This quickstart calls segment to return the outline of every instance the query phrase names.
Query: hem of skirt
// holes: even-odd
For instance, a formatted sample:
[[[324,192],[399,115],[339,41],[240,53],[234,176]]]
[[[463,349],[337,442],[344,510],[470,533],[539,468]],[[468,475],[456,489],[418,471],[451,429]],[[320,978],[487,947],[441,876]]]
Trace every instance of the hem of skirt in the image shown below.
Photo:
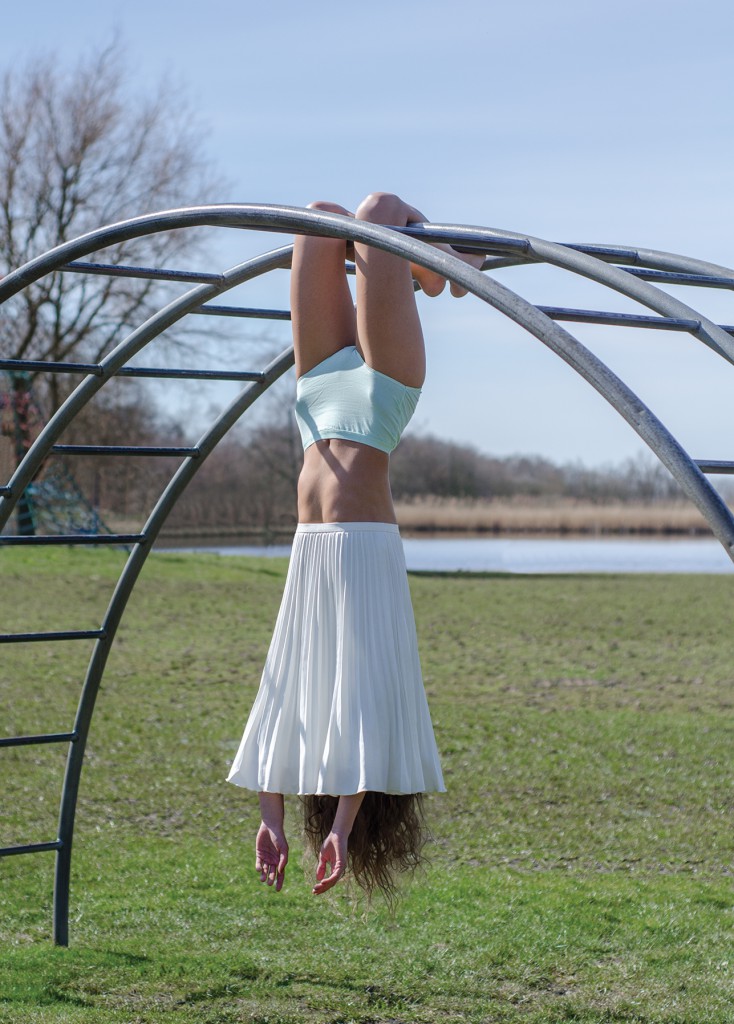
[[[239,781],[233,778],[227,778],[226,781],[240,788],[248,789],[253,792],[301,796],[348,796],[366,792],[380,792],[389,795],[417,795],[425,793],[447,793],[446,785],[429,787],[420,789],[402,790],[396,790],[383,788],[367,787],[355,790],[351,789],[343,792],[335,792],[317,788],[305,790],[288,788],[278,789],[268,789],[258,786],[253,786],[245,782]]]

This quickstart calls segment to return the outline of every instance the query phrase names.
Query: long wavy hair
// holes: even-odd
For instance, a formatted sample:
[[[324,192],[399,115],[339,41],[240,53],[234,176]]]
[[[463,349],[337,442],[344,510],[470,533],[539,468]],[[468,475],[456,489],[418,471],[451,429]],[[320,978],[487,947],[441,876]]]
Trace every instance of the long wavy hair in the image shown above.
[[[369,898],[379,889],[391,908],[396,902],[398,877],[405,872],[412,874],[424,860],[423,849],[429,837],[424,818],[422,794],[394,795],[376,792],[367,792],[356,816],[348,844],[348,867],[353,878]],[[338,803],[338,797],[323,795],[312,795],[301,798],[304,814],[304,828],[307,848],[317,857],[322,844],[331,831]]]

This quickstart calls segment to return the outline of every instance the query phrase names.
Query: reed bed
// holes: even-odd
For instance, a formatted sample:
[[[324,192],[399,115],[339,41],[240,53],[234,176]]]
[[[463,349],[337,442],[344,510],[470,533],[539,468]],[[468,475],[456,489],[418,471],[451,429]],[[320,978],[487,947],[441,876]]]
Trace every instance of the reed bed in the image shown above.
[[[632,503],[628,502],[596,503],[571,499],[521,499],[497,500],[427,497],[408,502],[398,502],[396,506],[398,520],[404,532],[464,532],[468,533],[566,535],[708,535],[710,530],[704,518],[695,506],[686,501],[672,502]]]

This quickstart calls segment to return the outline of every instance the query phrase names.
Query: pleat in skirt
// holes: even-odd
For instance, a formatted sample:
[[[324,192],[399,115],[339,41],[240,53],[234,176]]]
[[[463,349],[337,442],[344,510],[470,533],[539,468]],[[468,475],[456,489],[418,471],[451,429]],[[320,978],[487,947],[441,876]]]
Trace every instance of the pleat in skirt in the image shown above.
[[[368,791],[402,794],[445,790],[420,668],[415,625],[402,546],[397,525],[380,523],[299,524],[295,536],[285,589],[259,689],[227,781],[261,792],[340,795]]]

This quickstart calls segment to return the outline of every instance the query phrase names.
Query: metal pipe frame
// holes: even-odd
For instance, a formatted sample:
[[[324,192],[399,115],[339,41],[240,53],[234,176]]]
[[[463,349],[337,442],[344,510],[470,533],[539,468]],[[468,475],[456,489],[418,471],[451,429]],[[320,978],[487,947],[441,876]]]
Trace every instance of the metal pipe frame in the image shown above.
[[[127,363],[161,333],[187,315],[206,311],[217,315],[287,315],[287,311],[245,310],[202,305],[241,283],[290,265],[292,245],[270,251],[218,275],[78,262],[97,250],[146,234],[202,225],[342,238],[368,244],[442,274],[516,322],[553,351],[590,383],[640,435],[703,513],[720,542],[734,560],[734,517],[698,466],[641,400],[598,358],[543,311],[492,278],[428,243],[446,241],[461,249],[501,254],[484,262],[486,267],[544,261],[597,281],[645,305],[699,339],[728,361],[734,362],[734,340],[720,327],[648,282],[609,262],[637,263],[660,273],[714,279],[717,287],[734,286],[734,273],[726,268],[654,251],[602,246],[565,246],[524,235],[459,225],[413,225],[399,230],[330,213],[285,206],[242,204],[165,211],[107,226],[64,244],[24,265],[0,281],[0,304],[48,273],[59,271],[135,276],[192,282],[198,285],[168,304],[136,329],[98,364],[52,364],[53,371],[87,374],[41,432],[7,485],[0,487],[0,529],[7,521],[16,503],[50,452],[66,449],[57,439],[99,389],[118,375],[233,378],[220,372],[133,368]],[[251,381],[194,446],[174,452],[182,459],[140,533],[115,537],[38,537],[36,543],[130,543],[132,547],[99,630],[14,634],[0,637],[0,643],[80,638],[95,638],[72,732],[6,739],[2,745],[70,740],[61,800],[58,837],[54,842],[1,849],[0,855],[55,849],[57,853],[54,893],[54,941],[68,945],[69,890],[74,821],[84,752],[96,699],[112,643],[140,571],[161,528],[186,486],[211,452],[247,409],[294,363],[290,347],[261,371],[241,371]],[[136,449],[116,445],[119,454],[172,454],[171,449]],[[729,463],[700,462],[712,471],[728,472]],[[31,539],[3,536],[0,544],[24,543]]]

